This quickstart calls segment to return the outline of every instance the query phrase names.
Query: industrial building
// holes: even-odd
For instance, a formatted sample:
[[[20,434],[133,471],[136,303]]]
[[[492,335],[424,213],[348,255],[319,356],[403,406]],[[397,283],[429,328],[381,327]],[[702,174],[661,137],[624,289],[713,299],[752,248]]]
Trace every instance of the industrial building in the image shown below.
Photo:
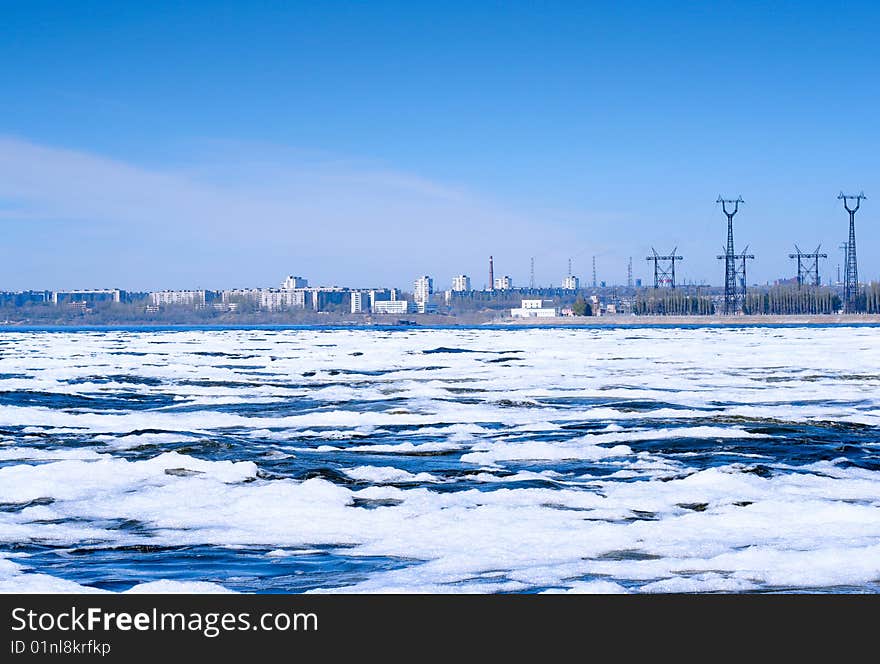
[[[378,314],[404,314],[409,312],[409,302],[406,300],[376,300],[372,308],[373,313]]]
[[[395,288],[389,289],[373,289],[369,291],[370,310],[376,314],[397,314],[408,313],[409,309],[409,304],[407,300],[399,298],[399,291]]]
[[[559,312],[558,308],[552,306],[548,307],[544,306],[545,301],[540,299],[523,299],[520,308],[511,308],[511,316],[515,318],[546,318],[559,316]]]

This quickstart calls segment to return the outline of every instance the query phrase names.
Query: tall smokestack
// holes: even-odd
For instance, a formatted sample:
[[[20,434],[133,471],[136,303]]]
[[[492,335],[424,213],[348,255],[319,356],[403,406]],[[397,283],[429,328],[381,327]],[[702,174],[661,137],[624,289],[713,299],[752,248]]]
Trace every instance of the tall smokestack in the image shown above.
[[[489,281],[488,290],[493,292],[494,288],[494,275],[493,258],[490,254],[489,261]]]

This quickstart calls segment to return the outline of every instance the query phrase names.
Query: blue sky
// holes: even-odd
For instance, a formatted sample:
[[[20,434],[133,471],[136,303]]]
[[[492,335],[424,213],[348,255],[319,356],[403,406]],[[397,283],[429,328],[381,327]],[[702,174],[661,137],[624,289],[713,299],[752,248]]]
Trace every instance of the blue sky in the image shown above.
[[[715,257],[725,241],[724,217],[714,204],[717,194],[742,195],[747,203],[736,220],[736,241],[758,255],[750,274],[758,282],[793,274],[792,246],[823,247],[831,256],[821,268],[833,277],[848,220],[835,196],[841,188],[869,194],[858,219],[860,277],[880,277],[876,202],[878,186],[878,6],[872,3],[790,2],[775,3],[291,2],[0,2],[0,219],[6,236],[0,254],[0,289],[116,286],[133,289],[272,285],[291,272],[324,284],[409,286],[417,274],[430,273],[442,289],[461,271],[483,286],[488,254],[495,254],[496,271],[526,283],[532,255],[539,283],[560,283],[570,256],[576,273],[587,279],[594,254],[601,280],[623,282],[629,255],[636,275],[648,279],[650,249],[680,248],[683,278],[720,284],[724,270]]]

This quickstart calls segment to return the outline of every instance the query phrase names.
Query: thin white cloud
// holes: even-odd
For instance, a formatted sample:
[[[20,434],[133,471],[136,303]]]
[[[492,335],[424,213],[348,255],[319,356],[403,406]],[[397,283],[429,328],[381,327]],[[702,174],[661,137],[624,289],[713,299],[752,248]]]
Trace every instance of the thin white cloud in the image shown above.
[[[74,287],[76,278],[137,288],[186,287],[194,284],[224,286],[273,283],[292,270],[319,282],[351,285],[388,283],[406,286],[416,274],[433,273],[440,288],[456,273],[467,272],[479,285],[487,254],[495,253],[500,272],[509,273],[515,260],[521,275],[526,271],[528,256],[552,246],[569,246],[576,239],[563,228],[510,211],[497,203],[461,189],[414,175],[357,163],[323,160],[290,163],[243,152],[207,162],[191,160],[185,170],[147,168],[81,151],[38,145],[13,137],[0,137],[0,220],[17,228],[14,234],[21,247],[48,252],[54,260],[28,263],[27,254],[14,258],[17,287]],[[56,237],[65,243],[63,252],[42,241],[48,221],[64,222]],[[54,272],[46,285],[47,264]],[[24,281],[42,276],[41,284]]]

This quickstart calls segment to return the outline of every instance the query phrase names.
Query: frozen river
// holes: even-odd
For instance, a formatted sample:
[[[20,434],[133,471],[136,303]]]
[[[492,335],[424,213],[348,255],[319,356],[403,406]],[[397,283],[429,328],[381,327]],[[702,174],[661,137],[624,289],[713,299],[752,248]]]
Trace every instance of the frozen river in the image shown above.
[[[227,590],[246,592],[877,592],[880,588],[880,327],[797,327],[793,328],[230,329],[224,330],[7,331],[0,333],[0,592]]]

